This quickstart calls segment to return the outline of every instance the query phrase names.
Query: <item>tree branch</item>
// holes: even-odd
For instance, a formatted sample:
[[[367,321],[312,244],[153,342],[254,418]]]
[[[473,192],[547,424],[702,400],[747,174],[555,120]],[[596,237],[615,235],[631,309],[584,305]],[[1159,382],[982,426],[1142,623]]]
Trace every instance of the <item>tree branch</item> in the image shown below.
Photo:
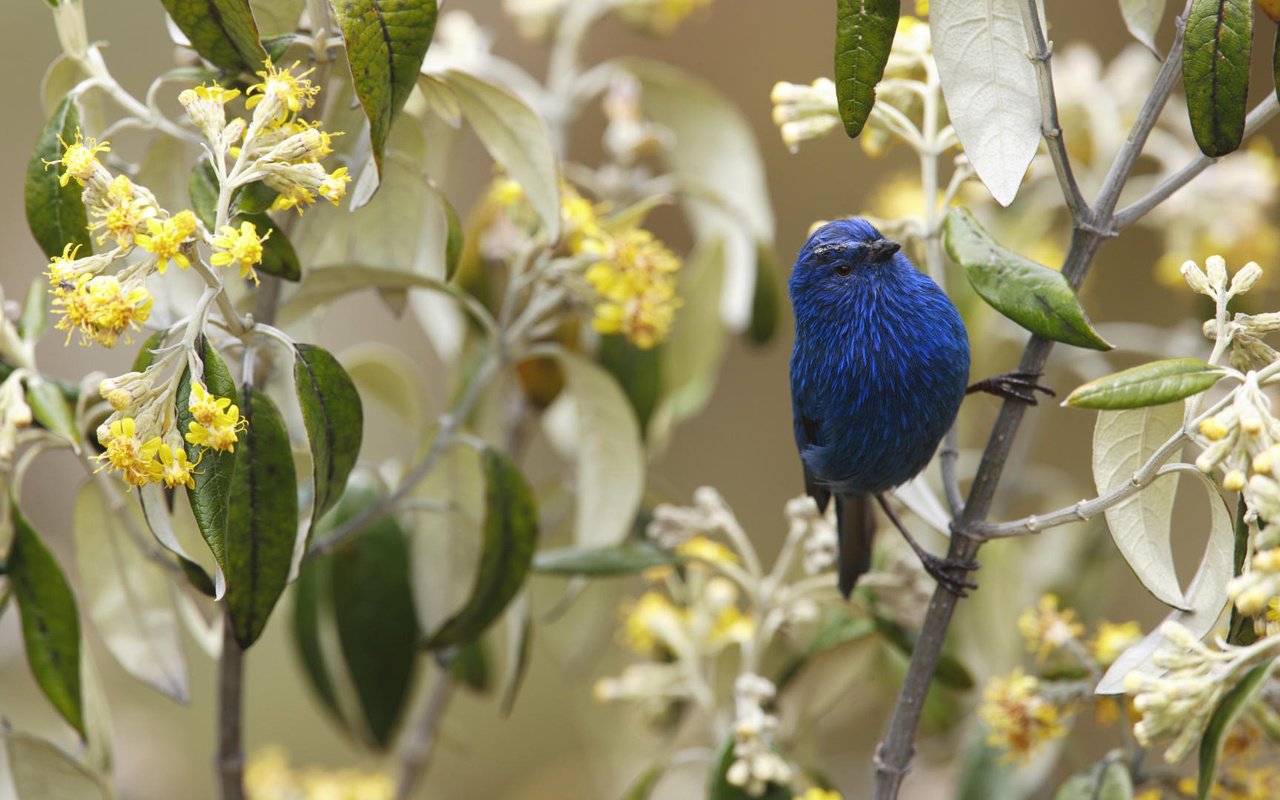
[[[940,586],[933,593],[885,738],[876,751],[875,800],[895,800],[912,761],[916,728],[958,598]],[[1179,75],[1186,10],[1178,20],[1173,46],[1107,177],[1091,212],[1076,219],[1062,273],[1074,289],[1079,287],[1105,237],[1113,235],[1115,204]],[[959,562],[975,560],[982,541],[969,533],[989,515],[997,487],[1027,405],[1018,401],[1004,400],[972,484],[964,511],[954,524],[947,558]],[[1034,335],[1028,341],[1018,368],[1023,371],[1042,372],[1054,343]]]
[[[1118,230],[1127,227],[1148,213],[1220,159],[1200,154],[1197,158],[1166,178],[1150,192],[1127,207],[1116,213],[1114,226]],[[1244,136],[1248,137],[1280,111],[1280,103],[1275,92],[1269,92],[1250,112],[1247,117]]]
[[[439,727],[453,694],[454,684],[447,668],[442,668],[432,689],[422,716],[406,740],[401,758],[401,772],[396,789],[395,800],[407,800],[411,797],[429,762]]]
[[[1041,130],[1068,208],[1074,221],[1089,218],[1090,210],[1074,176],[1066,149],[1059,120],[1050,61],[1052,57],[1052,47],[1045,37],[1037,0],[1026,0],[1021,10],[1028,41],[1033,49],[1028,54],[1034,65],[1038,81],[1042,115]]]
[[[229,613],[224,613],[224,631],[221,657],[219,663],[219,741],[217,759],[217,769],[220,779],[222,800],[244,800],[245,796],[243,781],[244,761],[242,740],[243,678],[243,651],[234,636]]]

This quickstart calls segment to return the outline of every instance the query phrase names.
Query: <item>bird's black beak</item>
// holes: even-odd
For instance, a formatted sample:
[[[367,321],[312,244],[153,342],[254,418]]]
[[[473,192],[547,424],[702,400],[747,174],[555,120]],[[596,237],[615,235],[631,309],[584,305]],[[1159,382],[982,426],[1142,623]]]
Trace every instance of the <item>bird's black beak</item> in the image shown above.
[[[868,242],[865,246],[868,259],[873,262],[882,262],[890,258],[901,249],[901,244],[895,241],[885,238],[881,238]]]

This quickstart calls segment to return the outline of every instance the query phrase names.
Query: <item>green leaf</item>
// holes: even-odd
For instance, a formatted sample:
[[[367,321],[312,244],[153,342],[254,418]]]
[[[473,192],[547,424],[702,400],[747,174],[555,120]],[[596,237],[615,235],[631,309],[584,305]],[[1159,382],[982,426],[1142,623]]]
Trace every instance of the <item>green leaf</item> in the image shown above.
[[[938,683],[949,688],[962,691],[972,689],[975,684],[972,675],[962,663],[952,655],[944,651],[940,656],[935,671],[935,677]],[[891,620],[876,615],[873,619],[875,628],[887,642],[904,655],[910,657],[913,652],[916,641],[915,635]]]
[[[655,566],[673,565],[679,562],[677,557],[648,540],[632,538],[612,547],[573,547],[541,551],[536,554],[532,569],[537,572],[560,575],[601,577],[631,575]]]
[[[988,745],[983,737],[976,737],[964,757],[957,788],[956,800],[1022,800],[1025,794],[1018,790],[1013,767],[1005,756],[1007,752]]]
[[[132,371],[139,372],[145,372],[155,360],[154,350],[162,345],[168,333],[168,330],[159,330],[148,337],[140,347],[132,365]]]
[[[622,796],[622,800],[649,800],[653,790],[664,774],[668,765],[663,761],[646,770],[629,786]]]
[[[1085,771],[1072,776],[1060,786],[1054,796],[1053,800],[1131,800],[1134,790],[1132,777],[1123,759],[1117,757],[1118,751]]]
[[[261,43],[257,26],[248,0],[161,0],[175,24],[190,41],[193,49],[207,61],[225,70],[253,72],[262,68],[268,56]]]
[[[309,684],[323,704],[338,722],[346,725],[338,700],[333,680],[326,663],[322,629],[331,630],[333,625],[331,556],[326,556],[304,563],[294,586],[294,610],[291,627],[294,645]]]
[[[34,419],[48,430],[66,438],[79,451],[79,436],[77,431],[71,406],[60,387],[52,381],[37,376],[27,380],[27,403],[31,407]]]
[[[818,655],[846,644],[862,640],[876,631],[876,625],[873,620],[865,618],[855,618],[841,612],[831,615],[808,646],[782,669],[776,682],[779,691],[794,679],[809,660]]]
[[[447,664],[448,673],[462,685],[478,693],[486,693],[490,688],[492,679],[488,653],[483,639],[476,639],[461,646],[457,652]]]
[[[313,530],[317,521],[339,498],[347,485],[348,477],[358,458],[363,432],[363,409],[359,393],[345,370],[329,352],[314,345],[298,344],[295,348],[294,374],[296,389],[311,449],[315,485],[314,494]]]
[[[207,157],[202,157],[193,165],[189,178],[189,192],[191,197],[192,209],[207,229],[214,230],[216,223],[216,207],[219,194],[219,184],[212,164]]]
[[[224,576],[228,575],[228,560],[226,550],[229,500],[237,458],[243,453],[239,447],[235,452],[222,452],[186,442],[185,446],[189,460],[200,465],[193,473],[194,487],[187,490],[193,514],[201,534],[214,556],[218,568]],[[211,344],[202,338],[198,348],[202,355],[205,388],[216,397],[229,398],[234,406],[239,404],[236,388],[225,363]],[[185,368],[176,393],[177,430],[185,437],[193,420],[189,407],[191,384],[190,370]]]
[[[80,126],[80,111],[73,97],[68,95],[57,107],[37,137],[34,152],[28,164],[24,192],[25,213],[30,230],[40,247],[49,258],[61,255],[68,244],[81,246],[80,256],[92,254],[93,248],[88,229],[87,213],[82,198],[82,188],[73,178],[61,187],[58,165],[45,165],[63,158],[63,147],[58,138],[70,145],[74,143]]]
[[[444,210],[447,223],[447,232],[445,252],[445,280],[448,281],[453,279],[459,265],[464,242],[464,230],[455,207],[442,192],[435,192]]]
[[[42,334],[46,326],[47,316],[48,283],[42,278],[36,278],[29,286],[17,327],[20,336],[25,340],[34,341]]]
[[[767,784],[763,793],[755,795],[748,794],[744,788],[729,783],[727,773],[736,759],[734,752],[735,739],[731,734],[721,748],[715,767],[711,774],[706,800],[791,800],[792,796],[789,786],[772,783]]]
[[[532,607],[529,592],[525,591],[514,600],[506,616],[506,627],[507,631],[506,646],[507,657],[502,684],[501,711],[504,716],[510,715],[524,681],[532,658],[533,632]]]
[[[496,620],[519,590],[531,565],[538,532],[537,510],[532,492],[517,468],[505,455],[487,448],[482,455],[486,485],[486,510],[480,562],[470,596],[464,606],[430,636],[427,646],[433,649],[473,640]]]
[[[945,243],[950,257],[965,270],[966,277],[977,293],[996,310],[1029,331],[1044,338],[1089,349],[1108,350],[1113,348],[1095,330],[1071,286],[1061,274],[1005,249],[991,239],[966,208],[953,208],[945,220]]]
[[[1170,542],[1172,513],[1178,482],[1177,478],[1167,476],[1155,481],[1140,492],[1105,510],[1105,517],[1116,546],[1144,586],[1160,601],[1173,607],[1184,607],[1185,602],[1175,570]],[[1093,474],[1099,494],[1109,492],[1127,483],[1137,469],[1151,457],[1154,452],[1183,427],[1183,407],[1180,403],[1131,410],[1099,412],[1093,439]]]
[[[1169,403],[1201,393],[1215,385],[1224,375],[1221,370],[1199,359],[1191,358],[1178,358],[1151,362],[1094,380],[1080,386],[1067,397],[1063,404],[1076,407],[1109,410],[1132,409]]]
[[[265,212],[252,214],[239,214],[232,219],[232,227],[238,228],[242,221],[248,221],[252,223],[260,237],[266,234],[267,238],[262,242],[263,250],[261,263],[256,266],[255,270],[297,283],[301,278],[301,267],[297,253],[285,232]],[[234,265],[227,268],[234,269]]]
[[[895,0],[837,0],[837,9],[834,74],[839,112],[847,134],[853,139],[859,135],[871,112],[875,99],[876,84],[882,79],[896,31],[901,5]]]
[[[409,572],[409,545],[406,532],[394,517],[384,517],[361,531],[327,557],[331,574],[332,603],[340,649],[372,742],[385,751],[405,711],[416,671],[421,634],[416,621]],[[328,523],[336,526],[377,502],[381,493],[370,479],[354,479]]]
[[[764,345],[773,337],[777,329],[780,304],[780,281],[776,255],[772,246],[762,242],[757,242],[756,276],[750,322],[747,329],[748,342],[758,345]]]
[[[83,600],[90,619],[109,650],[125,671],[178,702],[187,703],[189,696],[187,670],[169,577],[141,551],[128,530],[130,526],[141,532],[147,526],[136,503],[112,503],[99,483],[90,480],[82,487],[76,499],[73,520],[76,559]]]
[[[1253,0],[1192,0],[1185,30],[1182,69],[1189,116],[1194,137],[1202,152],[1211,157],[1220,157],[1237,149],[1242,141],[1246,117],[1253,16]]]
[[[636,347],[620,334],[600,336],[596,357],[601,366],[614,377],[622,388],[634,412],[641,435],[647,429],[648,423],[657,405],[661,386],[660,350],[656,348],[643,350]]]
[[[1200,742],[1198,763],[1197,800],[1204,800],[1209,797],[1214,785],[1217,765],[1225,740],[1239,718],[1262,690],[1276,665],[1276,660],[1270,660],[1252,667],[1236,685],[1223,696],[1209,720]]]
[[[306,0],[251,0],[255,18],[258,24],[259,29],[264,37],[291,33],[295,31]]]
[[[521,99],[504,89],[464,72],[451,70],[438,77],[450,88],[462,112],[489,153],[520,186],[552,239],[559,238],[561,220],[559,163],[546,125],[542,118]]]
[[[24,734],[9,730],[5,727],[0,733],[3,740],[9,773],[8,778],[12,780],[13,795],[5,794],[13,800],[108,800],[113,797],[104,778],[79,761],[66,754],[49,742]]]
[[[1125,25],[1132,36],[1158,57],[1162,57],[1156,46],[1155,35],[1159,25],[1163,18],[1167,0],[1120,0],[1120,8]]]
[[[403,107],[415,84],[433,35],[437,16],[437,0],[333,0],[332,6],[346,43],[347,58],[360,103],[369,121],[372,151],[380,176],[382,169],[382,156],[393,120]]]
[[[236,463],[231,477],[224,544],[225,550],[227,590],[226,602],[235,638],[243,649],[256,642],[287,583],[298,526],[297,488],[294,464],[288,434],[281,414],[267,395],[251,386],[245,386],[246,401],[242,412],[246,426],[236,444]]]
[[[84,738],[86,734],[83,713],[80,667],[80,624],[75,599],[60,567],[18,507],[17,499],[10,497],[14,536],[7,560],[7,577],[18,606],[27,660],[37,684],[64,719]]]

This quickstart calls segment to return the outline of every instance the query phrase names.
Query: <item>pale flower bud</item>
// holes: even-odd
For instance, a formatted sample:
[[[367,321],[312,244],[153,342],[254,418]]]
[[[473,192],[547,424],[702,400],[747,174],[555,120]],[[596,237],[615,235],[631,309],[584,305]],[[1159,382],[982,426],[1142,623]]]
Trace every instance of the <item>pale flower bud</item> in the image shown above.
[[[1239,270],[1232,279],[1229,292],[1232,296],[1248,292],[1258,281],[1262,275],[1262,269],[1256,262],[1250,261]]]
[[[1213,290],[1210,286],[1207,278],[1205,274],[1194,261],[1189,260],[1184,262],[1181,268],[1181,273],[1191,289],[1195,292],[1212,296]]]
[[[1216,290],[1220,290],[1226,287],[1227,283],[1227,273],[1225,260],[1220,255],[1213,255],[1206,258],[1205,266],[1209,283]]]

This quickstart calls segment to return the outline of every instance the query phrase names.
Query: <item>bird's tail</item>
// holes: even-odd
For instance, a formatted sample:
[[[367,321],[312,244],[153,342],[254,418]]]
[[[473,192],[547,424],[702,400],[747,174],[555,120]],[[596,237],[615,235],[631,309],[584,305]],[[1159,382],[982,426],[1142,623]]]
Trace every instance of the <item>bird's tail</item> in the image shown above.
[[[871,496],[866,494],[838,494],[836,498],[836,508],[838,543],[838,585],[842,594],[848,598],[859,578],[870,569],[875,526],[875,519]]]

